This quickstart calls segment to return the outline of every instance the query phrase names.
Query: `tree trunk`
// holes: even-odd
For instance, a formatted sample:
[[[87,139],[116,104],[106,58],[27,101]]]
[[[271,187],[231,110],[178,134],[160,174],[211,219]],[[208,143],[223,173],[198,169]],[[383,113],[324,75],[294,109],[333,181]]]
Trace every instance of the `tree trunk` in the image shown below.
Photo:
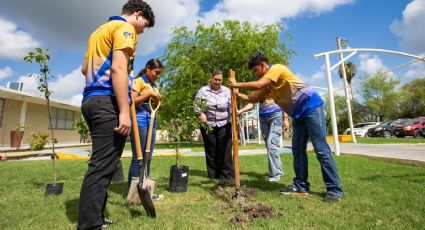
[[[54,133],[52,125],[52,119],[51,115],[50,102],[48,86],[47,78],[46,74],[44,74],[45,86],[45,91],[46,89],[45,95],[45,99],[46,97],[48,111],[49,119],[49,128],[51,133],[52,147],[52,153],[51,157],[53,166],[53,183],[56,183],[57,178],[56,167],[56,163],[55,142]]]

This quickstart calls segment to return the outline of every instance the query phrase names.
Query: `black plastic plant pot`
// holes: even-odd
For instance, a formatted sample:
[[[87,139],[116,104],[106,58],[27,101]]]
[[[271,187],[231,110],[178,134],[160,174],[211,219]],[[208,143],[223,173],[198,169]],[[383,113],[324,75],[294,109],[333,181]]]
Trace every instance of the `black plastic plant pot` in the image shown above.
[[[189,167],[187,166],[183,166],[177,167],[177,165],[173,165],[170,169],[170,173],[169,186],[170,192],[186,192],[187,190],[189,171]]]
[[[46,189],[45,196],[55,195],[59,195],[62,194],[63,190],[64,183],[54,183],[52,184],[47,184]]]

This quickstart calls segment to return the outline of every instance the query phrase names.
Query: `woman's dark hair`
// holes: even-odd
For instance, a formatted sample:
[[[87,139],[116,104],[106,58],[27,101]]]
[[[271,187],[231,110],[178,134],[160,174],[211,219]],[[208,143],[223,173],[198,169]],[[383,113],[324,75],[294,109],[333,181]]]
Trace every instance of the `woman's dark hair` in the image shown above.
[[[136,77],[137,78],[146,73],[146,69],[147,69],[164,68],[162,62],[158,59],[151,59],[146,63],[145,68],[144,68],[140,71]]]
[[[147,27],[153,27],[155,24],[155,16],[150,6],[145,2],[141,0],[130,0],[123,6],[122,10],[122,14],[133,14],[133,13],[141,11],[143,13],[143,17],[148,21],[148,23]]]
[[[253,67],[261,63],[261,62],[265,62],[265,63],[269,64],[269,61],[265,54],[261,52],[255,52],[250,58],[248,64],[249,69],[252,70]]]

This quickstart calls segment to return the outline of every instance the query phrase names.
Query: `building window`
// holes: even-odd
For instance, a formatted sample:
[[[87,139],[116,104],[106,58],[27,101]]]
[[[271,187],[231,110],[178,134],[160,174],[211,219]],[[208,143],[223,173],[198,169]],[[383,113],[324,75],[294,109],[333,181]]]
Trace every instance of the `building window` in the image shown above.
[[[0,98],[0,127],[2,127],[3,115],[3,110],[4,100]]]
[[[73,129],[74,117],[74,111],[62,109],[54,108],[53,107],[51,111],[52,121],[52,128],[54,129],[67,130],[71,130]]]

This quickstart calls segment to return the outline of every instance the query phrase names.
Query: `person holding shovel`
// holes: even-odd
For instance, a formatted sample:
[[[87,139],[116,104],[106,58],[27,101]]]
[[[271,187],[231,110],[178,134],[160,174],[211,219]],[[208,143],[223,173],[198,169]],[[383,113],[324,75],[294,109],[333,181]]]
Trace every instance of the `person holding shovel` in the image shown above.
[[[222,86],[223,74],[220,70],[215,70],[212,75],[207,86],[202,87],[197,93],[195,97],[195,101],[200,100],[205,101],[206,107],[204,111],[197,107],[197,103],[195,103],[196,112],[200,120],[203,124],[211,127],[212,131],[209,132],[202,124],[200,127],[205,149],[207,171],[209,179],[224,179],[234,181],[234,174],[232,152],[232,145],[231,114],[231,93],[229,88]]]
[[[146,145],[151,114],[150,108],[148,104],[152,97],[152,103],[157,104],[161,99],[160,93],[155,83],[159,78],[163,71],[163,65],[159,59],[151,59],[146,64],[145,68],[140,71],[133,81],[132,88],[132,96],[134,100],[136,111],[137,122],[139,130],[140,142],[143,154],[144,156],[146,152]],[[140,173],[140,169],[136,151],[134,133],[130,132],[131,143],[132,147],[132,159],[128,175],[128,184],[131,184],[132,177],[139,177]],[[152,158],[152,155],[155,143],[156,131],[156,118],[153,129],[149,155],[147,159],[147,176],[150,176],[150,166]]]
[[[132,65],[135,54],[135,47],[138,40],[138,34],[142,34],[146,27],[153,27],[155,23],[155,17],[149,5],[141,0],[130,0],[123,6],[121,16],[110,17],[109,21],[97,28],[91,35],[88,41],[88,46],[82,67],[82,72],[86,79],[86,85],[84,89],[81,110],[91,132],[92,144],[92,153],[84,179],[81,187],[77,229],[99,229],[113,222],[105,218],[104,213],[106,207],[108,188],[120,159],[131,126],[130,113],[130,83],[132,79]]]
[[[326,123],[324,103],[320,96],[285,66],[280,64],[271,65],[266,57],[263,53],[259,52],[253,55],[249,60],[248,65],[252,72],[259,80],[250,82],[239,83],[234,79],[229,79],[229,87],[252,90],[257,92],[244,98],[246,100],[253,102],[259,101],[269,93],[274,100],[282,109],[286,113],[293,118],[293,129],[292,146],[295,176],[292,184],[281,189],[281,193],[286,194],[290,194],[309,195],[308,171],[307,142],[310,139],[313,145],[316,156],[320,164],[323,178],[327,191],[324,201],[329,202],[340,201],[343,196],[342,188],[336,166],[332,156],[330,148],[326,141]]]
[[[288,129],[289,125],[288,117],[286,113],[282,112],[280,108],[274,101],[270,96],[267,96],[260,101],[259,113],[261,132],[265,141],[266,146],[267,150],[268,160],[269,175],[268,180],[270,182],[280,182],[280,177],[284,175],[283,168],[279,153],[279,146],[282,133],[282,129]],[[254,103],[249,103],[244,107],[237,111],[238,117],[244,113],[253,109]],[[249,101],[249,97],[247,95],[237,92],[237,95],[240,99]]]

